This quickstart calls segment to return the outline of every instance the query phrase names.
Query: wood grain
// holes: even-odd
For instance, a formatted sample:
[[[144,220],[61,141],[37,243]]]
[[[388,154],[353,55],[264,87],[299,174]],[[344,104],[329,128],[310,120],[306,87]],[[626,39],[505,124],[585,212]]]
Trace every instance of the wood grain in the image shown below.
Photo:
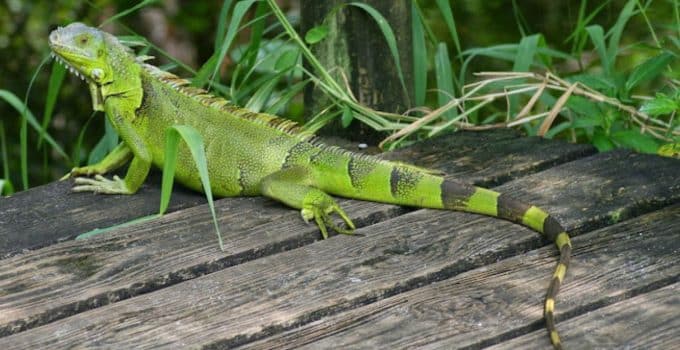
[[[120,347],[154,347],[164,344],[179,346],[203,344],[237,345],[317,320],[322,317],[360,306],[491,263],[540,243],[533,232],[509,223],[467,214],[425,210],[420,210],[359,230],[366,237],[360,238],[341,236],[282,253],[264,257],[234,266],[151,293],[89,311],[2,339],[0,343],[20,348],[52,346],[63,347],[72,344],[96,345],[102,342]],[[528,310],[530,322],[540,323],[540,300],[556,258],[551,246],[537,255],[541,263],[541,273],[532,273],[517,281],[515,287],[525,291],[523,306],[500,324],[511,322]],[[485,320],[518,301],[513,297],[487,297],[490,303],[499,307],[465,320]],[[580,212],[578,204],[569,216],[580,217],[585,221],[612,211],[611,205]],[[606,187],[627,185],[625,178],[618,178],[611,181],[600,181],[602,192],[590,191],[591,197],[582,197],[580,203],[595,201],[593,196],[612,191]],[[646,188],[644,194],[662,198],[678,180],[661,179],[656,189]],[[500,274],[522,271],[533,265],[524,261],[533,255],[525,255]],[[635,203],[639,198],[618,198],[640,193],[635,191],[618,191],[618,197],[610,199],[609,204]],[[607,257],[586,268],[588,274],[595,270],[606,270]],[[479,286],[465,288],[465,296],[470,293],[484,304],[486,292],[474,293]],[[595,162],[604,171],[616,163],[617,156]],[[556,192],[544,191],[542,201],[550,202],[560,190],[552,189]],[[509,288],[493,280],[493,288],[504,292]],[[626,278],[627,273],[605,274],[606,278]],[[675,237],[671,235],[670,240],[655,243],[669,248]],[[625,250],[643,245],[626,242]],[[128,284],[138,273],[122,277]],[[567,177],[568,171],[563,169],[554,176]],[[69,336],[56,338],[51,335],[66,332]],[[577,284],[567,282],[566,293]],[[640,166],[646,166],[643,157],[635,162]],[[453,304],[454,309],[461,308],[466,304]],[[99,291],[115,289],[106,285]],[[628,153],[620,153],[618,157],[628,157]],[[43,310],[54,303],[37,308]],[[108,282],[100,277],[94,281]],[[182,261],[182,255],[172,259]],[[611,268],[619,268],[619,264],[612,264]],[[667,263],[674,267],[674,259]]]
[[[596,349],[670,349],[677,348],[680,342],[680,283],[677,283],[646,293],[634,297],[568,320],[562,323],[563,333],[563,338],[571,344]],[[544,332],[537,331],[488,348],[492,350],[513,349],[539,349],[540,338],[545,336]]]
[[[248,349],[289,348],[318,349],[341,348],[364,349],[400,349],[424,347],[430,349],[481,348],[500,342],[506,349],[546,349],[550,347],[542,322],[542,300],[554,263],[554,252],[546,247],[526,255],[515,257],[461,274],[455,277],[312,322],[306,325],[242,346]],[[631,314],[656,313],[653,308],[648,310],[646,304],[630,304],[626,313],[609,317],[613,311],[598,315],[596,309],[679,280],[680,268],[677,264],[678,241],[677,234],[680,230],[680,206],[674,206],[575,238],[573,242],[575,247],[573,264],[567,275],[566,283],[558,298],[557,311],[558,320],[565,316],[584,315],[558,324],[566,348],[597,348],[602,345],[597,337],[588,338],[587,333],[597,328],[577,321],[584,317],[609,326],[603,333],[610,332],[612,343],[607,348],[624,348],[632,337],[622,335],[614,342],[615,333],[625,332],[625,328],[635,319]],[[638,343],[641,348],[653,348],[656,340],[648,337]],[[534,330],[530,335],[506,343],[505,340]],[[661,332],[660,336],[667,339],[671,335]],[[648,326],[643,326],[635,334],[641,333]],[[672,337],[678,339],[677,331]]]
[[[319,236],[316,229],[301,222],[297,213],[269,200],[258,198],[219,199],[216,205],[228,250],[226,254],[217,251],[209,213],[205,205],[189,208],[153,221],[118,229],[98,239],[57,244],[31,253],[5,260],[0,269],[0,305],[5,304],[12,311],[0,314],[0,335],[9,334],[33,327],[89,309],[151,291],[249,260],[301,246],[318,240]],[[517,138],[518,144],[526,144],[525,148],[515,148],[498,158],[512,158],[492,171],[474,164],[477,158],[466,158],[458,162],[470,175],[473,168],[483,169],[485,176],[502,177],[523,162],[517,158],[520,153],[525,155],[523,168],[538,167],[542,162],[537,160],[545,153],[533,146],[535,142]],[[341,204],[360,228],[405,213],[406,208],[363,202],[343,200]],[[429,155],[420,159],[435,167],[449,163],[464,150],[453,146],[455,136],[427,142],[421,150]],[[60,183],[51,188],[58,188],[64,193],[56,193],[55,197],[77,198],[71,212],[87,211],[93,199],[107,200],[111,197],[116,201],[127,199],[136,200],[138,204],[150,199],[154,187],[148,186],[143,196],[103,196],[68,193],[67,183]],[[562,145],[559,151],[551,152],[545,162],[565,161],[589,153],[589,147]],[[133,204],[128,205],[108,203],[123,208],[121,216],[113,215],[117,220],[133,214],[128,209],[140,210]],[[502,140],[511,139],[506,133],[491,133],[489,137],[497,137]],[[464,133],[457,135],[463,142],[469,142],[473,135]],[[117,211],[101,207],[97,211],[97,215]],[[62,228],[59,222],[53,225],[55,233]],[[415,156],[417,151],[412,149],[407,156]],[[66,214],[66,223],[74,218]],[[432,156],[439,149],[440,158]]]
[[[120,195],[98,195],[90,193],[75,193],[70,190],[73,185],[72,180],[55,182],[20,192],[10,197],[0,197],[0,258],[42,247],[58,242],[73,239],[78,235],[99,228],[108,227],[128,221],[135,218],[157,213],[159,209],[160,187],[160,174],[154,172],[150,178],[134,196]],[[176,187],[167,212],[171,212],[198,205],[206,202],[202,194]]]

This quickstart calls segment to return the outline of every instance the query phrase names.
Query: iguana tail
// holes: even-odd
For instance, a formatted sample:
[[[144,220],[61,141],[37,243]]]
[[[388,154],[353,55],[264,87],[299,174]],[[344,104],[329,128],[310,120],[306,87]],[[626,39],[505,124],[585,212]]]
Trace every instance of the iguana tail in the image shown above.
[[[560,254],[560,258],[547,291],[544,308],[544,316],[552,344],[557,349],[561,349],[560,340],[554,321],[555,298],[564,279],[570,259],[572,247],[569,236],[556,219],[538,207],[518,201],[505,194],[444,178],[430,171],[405,164],[392,163],[384,164],[378,170],[383,174],[375,178],[389,177],[389,183],[375,183],[368,188],[369,181],[356,174],[362,174],[359,166],[349,166],[349,178],[352,184],[364,184],[365,189],[360,191],[354,186],[348,186],[352,191],[335,193],[353,198],[384,202],[407,206],[422,207],[470,212],[501,218],[526,226],[544,235],[556,244]],[[354,159],[355,164],[361,161]]]
[[[327,160],[316,159],[319,168],[315,183],[323,190],[336,195],[352,198],[416,207],[442,209],[472,212],[505,219],[528,227],[544,235],[556,244],[560,252],[560,258],[549,286],[545,300],[544,315],[551,340],[556,349],[561,349],[560,340],[555,327],[554,316],[555,297],[565,276],[572,249],[569,236],[555,218],[535,206],[523,203],[497,192],[444,178],[435,171],[401,163],[378,161],[373,158],[334,152],[326,152]]]
[[[551,341],[555,349],[562,349],[559,335],[555,326],[554,313],[556,296],[563,281],[570,261],[572,246],[568,234],[556,219],[538,207],[520,202],[507,195],[486,189],[444,179],[441,186],[441,199],[443,209],[459,210],[497,217],[521,224],[541,233],[555,243],[560,253],[560,257],[547,291],[544,306],[544,316]]]

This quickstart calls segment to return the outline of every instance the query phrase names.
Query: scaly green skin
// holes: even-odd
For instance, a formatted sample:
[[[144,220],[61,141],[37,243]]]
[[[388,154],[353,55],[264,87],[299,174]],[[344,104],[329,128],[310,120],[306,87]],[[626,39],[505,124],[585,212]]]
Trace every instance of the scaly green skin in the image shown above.
[[[170,125],[190,125],[203,136],[213,194],[220,196],[243,196],[264,195],[301,210],[304,221],[315,220],[325,239],[328,227],[342,233],[351,233],[355,226],[329,194],[345,197],[407,206],[465,211],[502,218],[528,226],[554,241],[560,251],[560,259],[548,289],[544,310],[548,330],[554,347],[561,348],[554,322],[554,299],[566,273],[571,251],[569,236],[555,219],[537,207],[519,202],[497,192],[445,179],[434,172],[404,164],[385,161],[321,144],[312,135],[300,131],[294,123],[270,115],[254,113],[237,107],[200,89],[189,87],[187,81],[145,63],[114,37],[97,29],[76,23],[51,32],[49,41],[54,54],[76,74],[83,77],[90,87],[94,109],[103,111],[122,139],[122,144],[98,164],[73,169],[67,176],[96,175],[94,179],[77,177],[74,191],[134,194],[144,181],[152,164],[162,169],[164,162],[164,132]],[[201,186],[197,171],[187,148],[180,144],[176,177],[184,185],[200,191]],[[132,161],[125,178],[109,180],[100,175],[124,165],[130,158]],[[334,211],[343,219],[349,229],[338,228],[329,217]]]

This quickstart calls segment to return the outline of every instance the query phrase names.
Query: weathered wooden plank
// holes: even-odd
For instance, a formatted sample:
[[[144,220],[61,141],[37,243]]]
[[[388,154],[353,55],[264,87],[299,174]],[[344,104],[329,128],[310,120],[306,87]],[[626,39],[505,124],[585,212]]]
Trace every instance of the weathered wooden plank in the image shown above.
[[[28,249],[35,249],[59,241],[71,239],[77,235],[96,228],[107,227],[126,222],[139,217],[157,212],[159,196],[159,176],[157,172],[135,196],[94,195],[90,193],[71,193],[71,181],[56,182],[0,199],[0,258]],[[569,144],[533,138],[518,138],[518,134],[510,130],[496,130],[482,133],[463,132],[437,138],[402,151],[390,157],[400,160],[418,159],[419,153],[424,156],[418,161],[424,166],[436,167],[455,175],[465,176],[468,181],[480,183],[484,185],[508,179],[520,169],[528,173],[537,171],[551,165],[569,161],[594,153],[593,147]],[[205,203],[203,195],[176,186],[169,212]],[[483,148],[466,146],[481,142],[496,145]],[[495,164],[491,161],[491,157],[498,158]],[[458,159],[453,165],[451,159]]]
[[[284,253],[258,259],[152,293],[97,309],[5,338],[6,344],[20,345],[57,341],[40,336],[67,329],[74,331],[67,341],[88,343],[105,337],[107,342],[117,342],[123,347],[133,344],[137,347],[157,345],[158,337],[171,337],[165,340],[200,344],[220,339],[235,344],[312,321],[321,316],[351,308],[469,270],[541,244],[534,233],[516,225],[467,214],[425,210],[420,210],[358,231],[367,236],[362,238],[339,236]],[[616,152],[591,157],[585,166],[578,160],[500,187],[507,190],[532,186],[532,195],[542,197],[537,203],[559,212],[569,227],[582,227],[582,222],[594,222],[614,211],[620,219],[640,208],[636,203],[664,203],[678,200],[678,163],[626,152]],[[51,297],[36,287],[16,293],[7,309],[14,311],[2,323],[50,315],[76,305],[84,306],[93,300],[105,303],[105,297],[119,290],[129,291],[169,264],[176,270],[196,265],[207,266],[221,255],[207,248],[208,243],[197,244],[176,232],[159,239],[170,225],[146,235],[144,243],[134,243],[135,249],[151,249],[153,255],[137,257],[144,262],[105,260],[102,265],[126,266],[112,272],[106,270],[83,281],[95,286],[82,291],[76,286],[63,287]],[[121,238],[130,239],[129,232],[91,243],[91,259],[98,261],[106,247]],[[554,256],[544,256],[546,272],[521,283],[540,290],[544,288],[554,261]],[[256,229],[283,235],[292,228],[273,223]],[[561,193],[583,188],[584,192],[566,202],[560,201]],[[247,237],[236,240],[232,248],[243,249],[242,244],[257,233],[248,233]],[[164,257],[159,265],[147,266],[150,256]],[[541,292],[533,296],[531,305],[537,309],[540,305]],[[622,177],[622,168],[636,176]],[[94,335],[103,329],[112,330],[105,335]],[[580,209],[593,203],[600,203],[584,211]],[[178,242],[184,247],[166,248]],[[30,304],[18,299],[30,296]],[[638,189],[640,183],[648,183],[645,188]],[[67,279],[71,276],[56,273]],[[560,189],[554,184],[565,184]],[[193,334],[199,328],[200,336]]]
[[[410,147],[383,154],[383,158],[401,161],[405,160],[418,166],[440,170],[456,178],[485,187],[493,187],[528,174],[547,169],[553,166],[595,154],[596,150],[588,145],[578,146],[536,137],[530,137],[522,138],[520,142],[515,138],[516,134],[513,130],[502,129],[491,132],[464,132],[456,133],[456,138],[444,137],[434,138],[421,142],[415,147]],[[450,161],[442,163],[442,159]]]
[[[118,230],[121,236],[93,244],[87,241],[60,245],[8,261],[0,270],[0,274],[7,283],[0,285],[0,302],[11,300],[12,305],[29,304],[34,310],[28,313],[8,314],[0,323],[0,334],[6,334],[32,327],[87,309],[169,285],[248,260],[306,244],[318,239],[317,230],[300,222],[298,213],[273,202],[257,198],[218,200],[217,209],[222,219],[227,247],[233,247],[227,255],[216,251],[210,219],[205,206],[188,209],[179,214]],[[522,168],[540,167],[544,164],[565,161],[591,153],[591,148],[560,143],[558,148],[536,148],[536,140],[518,139],[526,147],[506,147],[507,153],[498,150],[500,159],[515,159],[516,163],[505,161],[493,170],[483,169],[484,174],[476,179],[505,177],[522,163]],[[405,209],[392,206],[342,200],[343,205],[359,227],[404,213]],[[450,137],[431,141],[422,149],[430,155],[422,158],[431,166],[438,167],[449,163],[452,158],[471,151],[454,145]],[[503,141],[515,138],[514,133],[499,132],[483,134]],[[474,157],[459,161],[466,173],[470,175],[476,161]],[[109,197],[84,194],[66,194],[69,187],[62,183],[64,195],[105,199]],[[88,289],[105,277],[110,290]],[[457,136],[465,145],[478,134],[463,133]],[[61,300],[60,304],[50,305],[55,298]],[[418,151],[410,150],[408,156],[416,156]],[[432,155],[438,150],[442,156],[437,158]],[[60,288],[69,285],[70,292]],[[43,300],[34,305],[33,300]],[[34,279],[34,275],[46,277]],[[55,230],[61,229],[57,223]]]
[[[135,196],[115,195],[97,195],[71,192],[72,181],[59,181],[20,192],[10,197],[0,197],[0,258],[29,249],[36,249],[60,241],[72,239],[79,234],[98,228],[112,226],[135,218],[157,213],[159,209],[160,188],[159,173],[154,173]],[[168,211],[171,212],[207,202],[202,194],[179,188],[174,191]]]
[[[680,289],[680,283],[677,283],[646,293],[625,300],[571,319],[561,323],[563,330],[563,338],[581,348],[604,349],[670,349],[677,348],[680,343]],[[544,332],[537,331],[499,344],[490,348],[494,350],[507,349],[539,349],[540,342],[538,338],[545,336]]]
[[[406,292],[381,301],[318,320],[301,327],[242,346],[249,349],[290,348],[327,349],[332,348],[371,349],[379,348],[394,349],[425,347],[430,349],[481,348],[500,342],[502,349],[545,349],[550,347],[541,319],[544,289],[554,265],[554,254],[547,246],[533,253],[515,257],[461,274],[450,279]],[[585,318],[601,324],[610,324],[610,328],[602,333],[616,330],[625,325],[630,314],[651,312],[647,317],[657,317],[656,311],[643,304],[624,302],[629,308],[626,314],[612,316],[614,309],[607,308],[605,313],[598,308],[677,281],[680,277],[677,255],[680,248],[676,233],[680,231],[680,206],[677,205],[577,237],[573,241],[575,249],[571,267],[565,285],[558,298],[557,311],[558,319],[576,315],[584,315],[558,324],[566,348],[597,348],[600,344],[597,338],[589,339],[588,333],[597,332],[596,327],[577,320]],[[613,342],[606,348],[624,348],[630,337],[610,338]],[[655,348],[653,338],[640,339],[640,348]],[[505,342],[509,338],[532,331],[536,331],[515,341]],[[663,319],[666,313],[659,313],[658,318]]]

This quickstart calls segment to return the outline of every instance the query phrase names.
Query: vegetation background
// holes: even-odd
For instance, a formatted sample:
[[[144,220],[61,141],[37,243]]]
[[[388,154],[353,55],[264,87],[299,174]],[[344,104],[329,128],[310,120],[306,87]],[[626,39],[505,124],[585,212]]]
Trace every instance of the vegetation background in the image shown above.
[[[396,49],[424,53],[414,58],[415,94],[414,108],[403,119],[361,108],[343,91],[328,91],[332,103],[324,113],[307,120],[311,129],[316,130],[333,118],[340,118],[345,126],[355,119],[392,134],[382,145],[391,148],[455,128],[516,127],[531,135],[565,138],[575,142],[588,142],[603,150],[619,147],[673,155],[680,140],[678,60],[680,49],[680,5],[674,0],[551,1],[547,0],[508,1],[504,0],[472,1],[421,0],[412,2],[414,43],[397,43]],[[98,27],[141,45],[135,49],[158,57],[153,63],[185,77],[196,77],[194,82],[247,107],[304,122],[303,86],[317,82],[322,66],[309,73],[303,70],[301,44],[291,39],[289,27],[271,10],[274,3],[293,28],[298,28],[301,1],[179,1],[69,0],[37,1],[3,0],[0,4],[0,151],[2,158],[0,193],[6,194],[57,179],[74,166],[95,161],[117,142],[101,115],[93,115],[86,85],[51,62],[38,69],[49,53],[47,38],[51,29],[77,21]],[[326,38],[323,25],[311,33],[301,33],[308,46]],[[485,71],[503,71],[504,75],[473,75]]]

